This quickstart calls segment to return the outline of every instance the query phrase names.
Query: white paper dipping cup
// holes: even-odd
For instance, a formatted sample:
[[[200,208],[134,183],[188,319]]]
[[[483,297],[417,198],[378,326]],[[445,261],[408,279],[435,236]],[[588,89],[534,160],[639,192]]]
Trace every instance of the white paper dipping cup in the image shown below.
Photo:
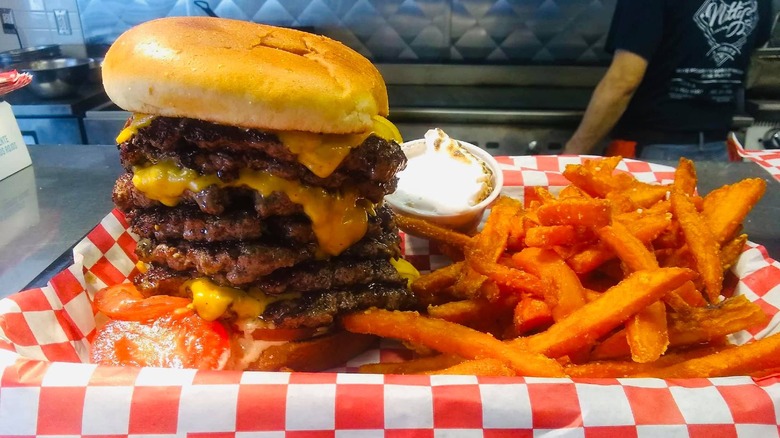
[[[465,207],[461,210],[447,213],[432,212],[411,206],[392,194],[386,196],[385,200],[394,212],[399,215],[424,219],[432,223],[451,229],[467,233],[475,230],[480,223],[486,210],[496,199],[502,190],[504,182],[502,172],[497,161],[485,150],[475,145],[458,140],[459,144],[465,149],[484,162],[492,172],[491,182],[492,189],[489,195],[479,203],[469,207]],[[402,148],[407,157],[412,156],[417,148],[425,147],[426,139],[417,139],[401,144]],[[398,176],[403,179],[403,171]]]

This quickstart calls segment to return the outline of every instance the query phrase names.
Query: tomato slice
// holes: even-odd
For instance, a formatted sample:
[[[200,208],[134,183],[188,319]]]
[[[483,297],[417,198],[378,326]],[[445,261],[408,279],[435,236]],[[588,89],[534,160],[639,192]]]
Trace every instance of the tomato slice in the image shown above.
[[[267,341],[292,341],[310,338],[314,335],[315,329],[308,328],[288,329],[279,329],[257,328],[252,331],[251,335],[253,339]]]
[[[91,350],[91,359],[93,363],[104,365],[125,366],[145,366],[175,368],[221,369],[229,358],[230,346],[228,331],[219,321],[206,321],[193,312],[186,314],[171,314],[147,321],[111,320],[97,331]]]
[[[188,298],[159,295],[145,298],[132,283],[123,283],[99,290],[95,295],[94,303],[98,310],[113,319],[129,321],[143,321],[152,320],[177,311],[192,311],[186,308],[191,302]]]

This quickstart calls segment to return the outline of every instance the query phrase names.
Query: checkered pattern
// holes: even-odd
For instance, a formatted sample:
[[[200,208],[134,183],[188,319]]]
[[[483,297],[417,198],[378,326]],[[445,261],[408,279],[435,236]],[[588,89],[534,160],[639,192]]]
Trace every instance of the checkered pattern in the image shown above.
[[[654,437],[681,436],[779,436],[780,378],[772,377],[756,381],[743,377],[680,380],[626,379],[481,378],[472,376],[382,376],[351,373],[362,363],[393,360],[404,354],[397,344],[386,341],[331,373],[265,373],[105,367],[83,363],[95,323],[90,298],[97,287],[125,280],[135,268],[132,253],[134,241],[121,214],[112,211],[75,249],[76,264],[53,278],[47,287],[22,292],[0,301],[0,436],[117,436],[160,437],[190,435],[211,436],[293,436],[313,434],[332,437],[413,436],[540,436],[544,435]],[[740,280],[736,291],[759,303],[773,319],[762,331],[738,334],[738,343],[780,331],[780,266],[758,245],[750,244],[733,270]],[[501,157],[508,193],[522,198],[522,185],[543,185],[554,190],[567,184],[560,174],[566,164],[580,162],[580,157]],[[434,269],[448,261],[433,244],[404,235],[404,254],[422,269]],[[673,169],[626,159],[620,168],[647,182],[671,180]]]
[[[748,159],[754,162],[763,168],[779,181],[780,181],[780,151],[772,150],[746,150],[738,141],[732,140],[732,146],[740,157]]]

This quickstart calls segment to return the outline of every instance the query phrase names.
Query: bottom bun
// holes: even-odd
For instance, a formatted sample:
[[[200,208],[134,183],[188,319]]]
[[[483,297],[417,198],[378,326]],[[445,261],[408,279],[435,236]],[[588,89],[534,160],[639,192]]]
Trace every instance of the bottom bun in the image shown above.
[[[371,335],[357,334],[344,331],[339,331],[306,340],[286,342],[265,342],[260,352],[251,355],[258,357],[248,357],[250,353],[243,354],[239,353],[227,368],[257,371],[296,371],[305,372],[324,371],[341,365],[350,359],[367,350],[377,342],[378,338]],[[239,339],[234,345],[234,353],[242,351],[246,352],[252,349],[237,344],[242,344],[243,340]]]

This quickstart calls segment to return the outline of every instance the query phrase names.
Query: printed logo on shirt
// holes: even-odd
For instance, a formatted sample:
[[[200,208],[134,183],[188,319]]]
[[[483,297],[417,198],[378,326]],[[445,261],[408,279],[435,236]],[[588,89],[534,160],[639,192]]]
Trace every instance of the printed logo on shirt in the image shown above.
[[[734,59],[740,55],[748,38],[757,26],[758,16],[758,7],[757,0],[732,1],[718,0],[706,0],[694,15],[693,20],[702,31],[710,46],[710,50],[707,55],[713,59],[717,66],[721,66],[726,62]]]

